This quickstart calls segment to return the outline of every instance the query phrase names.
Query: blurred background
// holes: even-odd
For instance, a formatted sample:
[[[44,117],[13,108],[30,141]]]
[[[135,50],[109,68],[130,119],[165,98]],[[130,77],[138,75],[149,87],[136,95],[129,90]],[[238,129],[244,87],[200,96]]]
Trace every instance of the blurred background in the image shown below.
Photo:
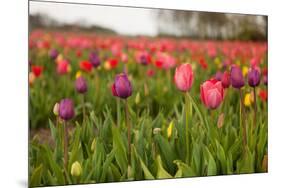
[[[238,40],[267,41],[267,16],[224,13],[190,11],[176,10],[150,9],[127,7],[118,7],[95,5],[91,5],[43,2],[30,1],[29,12],[29,32],[35,29],[61,30],[89,32],[93,32],[103,34],[114,34],[130,36],[171,37],[184,38],[194,39]]]

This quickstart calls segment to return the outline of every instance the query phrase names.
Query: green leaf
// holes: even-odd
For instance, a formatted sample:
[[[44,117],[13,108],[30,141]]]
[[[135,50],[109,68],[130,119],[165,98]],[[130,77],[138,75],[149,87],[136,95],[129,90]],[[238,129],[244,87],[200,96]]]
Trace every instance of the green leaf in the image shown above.
[[[122,170],[122,174],[123,174],[128,171],[127,170],[128,163],[126,151],[125,147],[122,141],[121,135],[117,127],[113,126],[112,128],[113,140],[113,149],[117,150],[115,155],[116,161],[118,165],[121,169]]]
[[[40,186],[41,185],[41,181],[42,173],[43,166],[41,163],[33,172],[31,176],[30,185],[32,187],[36,186]]]
[[[173,178],[163,167],[162,165],[162,161],[160,155],[157,155],[156,159],[157,165],[157,169],[158,167],[157,172],[157,179],[160,179]]]
[[[175,177],[195,177],[196,175],[196,174],[192,168],[185,163],[183,163],[183,162],[179,160],[175,160],[174,163],[177,165],[178,169],[177,173],[176,173]]]

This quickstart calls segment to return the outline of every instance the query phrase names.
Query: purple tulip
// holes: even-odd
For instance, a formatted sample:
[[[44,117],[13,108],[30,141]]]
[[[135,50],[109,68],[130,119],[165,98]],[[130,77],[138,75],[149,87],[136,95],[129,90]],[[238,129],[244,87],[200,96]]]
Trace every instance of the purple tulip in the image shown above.
[[[260,73],[258,69],[256,68],[251,68],[249,72],[248,73],[248,82],[249,86],[254,87],[258,86],[260,82]]]
[[[95,52],[91,52],[93,53],[90,53],[89,58],[89,60],[95,68],[99,66],[101,62],[99,57]]]
[[[74,112],[74,108],[73,103],[71,99],[63,99],[60,101],[59,108],[59,114],[60,118],[61,118],[66,121],[71,119],[73,118],[75,113]]]
[[[49,53],[49,55],[52,59],[56,59],[59,53],[56,49],[51,49]]]
[[[222,75],[223,76],[222,72],[218,71],[215,75],[215,79],[219,81],[223,80],[222,79]]]
[[[130,96],[132,95],[132,87],[130,82],[126,74],[122,73],[120,74],[119,74],[115,77],[115,81],[112,87],[113,95],[125,99]]]
[[[245,82],[244,84],[244,78],[241,70],[238,66],[234,65],[233,66],[232,64],[230,73],[231,83],[232,87],[239,89],[244,86]]]
[[[83,93],[87,92],[87,88],[88,89],[86,80],[81,76],[80,76],[76,79],[75,83],[75,87],[77,91],[78,92],[83,94]]]

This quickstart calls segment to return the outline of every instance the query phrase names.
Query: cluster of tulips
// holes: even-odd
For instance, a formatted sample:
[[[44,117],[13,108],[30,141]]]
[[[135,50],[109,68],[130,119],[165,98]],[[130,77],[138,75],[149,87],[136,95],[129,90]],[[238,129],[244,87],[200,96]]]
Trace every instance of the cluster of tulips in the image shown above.
[[[105,182],[186,177],[263,172],[267,172],[267,74],[266,43],[231,41],[200,41],[163,38],[132,38],[69,33],[47,32],[39,30],[31,32],[29,45],[30,51],[29,72],[30,97],[30,127],[36,132],[41,126],[50,130],[53,143],[45,142],[36,134],[31,139],[30,156],[30,186]]]

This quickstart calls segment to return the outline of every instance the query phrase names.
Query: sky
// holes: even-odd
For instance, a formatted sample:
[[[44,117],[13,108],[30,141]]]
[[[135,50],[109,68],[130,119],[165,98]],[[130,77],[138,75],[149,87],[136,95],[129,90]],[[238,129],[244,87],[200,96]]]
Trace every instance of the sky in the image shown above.
[[[155,18],[153,9],[134,8],[122,7],[102,6],[94,5],[72,4],[62,3],[40,2],[30,1],[30,14],[34,14],[39,13],[45,14],[54,19],[62,23],[76,23],[83,19],[87,24],[101,25],[101,26],[112,29],[121,34],[130,35],[148,35],[153,36],[157,35],[157,26]]]

